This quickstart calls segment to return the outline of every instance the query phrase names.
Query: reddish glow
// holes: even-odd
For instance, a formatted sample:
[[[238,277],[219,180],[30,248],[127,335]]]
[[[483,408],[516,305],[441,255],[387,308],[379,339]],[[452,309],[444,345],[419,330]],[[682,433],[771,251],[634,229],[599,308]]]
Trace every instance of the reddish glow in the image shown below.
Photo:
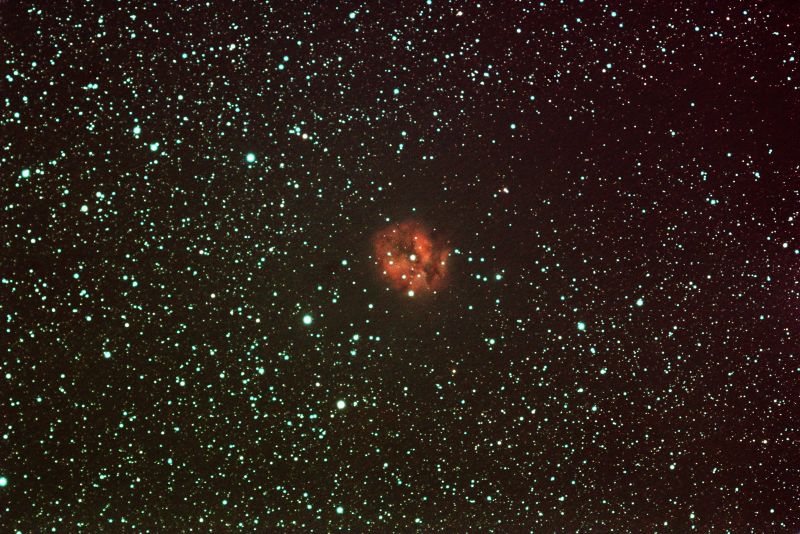
[[[447,269],[447,259],[450,249],[434,241],[425,227],[417,221],[410,220],[393,224],[383,229],[376,234],[373,241],[375,258],[382,275],[394,289],[405,292],[410,296],[433,292],[443,287],[446,281]]]

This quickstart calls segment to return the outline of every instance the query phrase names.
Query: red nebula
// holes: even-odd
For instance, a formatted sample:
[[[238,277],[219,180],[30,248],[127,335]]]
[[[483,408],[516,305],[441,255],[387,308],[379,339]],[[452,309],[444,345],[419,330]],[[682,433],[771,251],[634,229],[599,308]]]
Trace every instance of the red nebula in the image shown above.
[[[405,292],[410,296],[433,292],[443,287],[446,281],[447,269],[446,261],[450,251],[447,247],[433,240],[428,231],[421,223],[412,220],[393,224],[377,232],[373,240],[375,258],[382,275],[394,289]]]

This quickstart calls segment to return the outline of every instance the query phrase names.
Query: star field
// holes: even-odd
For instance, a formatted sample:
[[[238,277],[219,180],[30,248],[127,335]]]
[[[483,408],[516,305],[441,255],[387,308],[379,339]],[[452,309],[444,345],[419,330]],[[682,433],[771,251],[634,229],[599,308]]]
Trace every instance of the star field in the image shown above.
[[[15,532],[796,532],[800,527],[800,232],[800,4],[791,1],[483,2],[56,2],[4,0],[0,10],[0,531]],[[400,228],[415,231],[375,246],[374,236]]]

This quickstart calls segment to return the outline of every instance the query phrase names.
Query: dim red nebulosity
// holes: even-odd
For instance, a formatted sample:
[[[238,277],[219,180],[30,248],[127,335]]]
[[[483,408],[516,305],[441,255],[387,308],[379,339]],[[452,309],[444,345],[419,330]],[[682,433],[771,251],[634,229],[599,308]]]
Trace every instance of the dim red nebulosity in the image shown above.
[[[434,292],[444,287],[447,279],[447,258],[450,252],[449,248],[434,240],[423,224],[414,220],[409,220],[393,224],[376,233],[373,240],[374,255],[382,277],[387,280],[390,286],[397,290],[406,292],[410,296]]]

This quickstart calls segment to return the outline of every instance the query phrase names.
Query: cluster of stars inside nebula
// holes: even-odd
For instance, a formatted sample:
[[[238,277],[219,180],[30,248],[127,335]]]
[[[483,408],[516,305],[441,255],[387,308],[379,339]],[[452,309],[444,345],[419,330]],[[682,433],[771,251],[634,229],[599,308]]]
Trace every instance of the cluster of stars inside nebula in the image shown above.
[[[385,227],[377,233],[373,240],[374,256],[381,272],[390,287],[405,293],[409,296],[422,295],[442,289],[447,280],[447,261],[450,249],[433,239],[424,225],[416,220],[407,220]]]

